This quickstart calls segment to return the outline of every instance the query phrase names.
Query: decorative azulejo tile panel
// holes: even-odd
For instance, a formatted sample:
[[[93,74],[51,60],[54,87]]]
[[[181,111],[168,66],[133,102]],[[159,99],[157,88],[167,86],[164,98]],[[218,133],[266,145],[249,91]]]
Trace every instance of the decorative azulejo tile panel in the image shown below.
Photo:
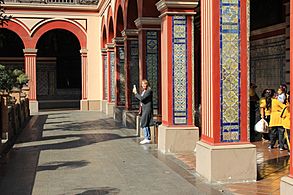
[[[240,142],[240,71],[241,73],[240,66],[240,0],[221,0],[220,25],[220,52],[221,80],[221,142]]]
[[[119,92],[119,96],[120,102],[119,100],[119,105],[125,105],[125,77],[124,64],[125,60],[124,55],[124,47],[122,46],[120,47],[118,47],[119,56],[118,67],[119,78],[118,83]]]
[[[105,95],[104,99],[107,100],[108,98],[108,69],[107,60],[107,56],[104,56],[103,59],[104,59],[103,64],[104,62],[104,95]]]
[[[140,86],[139,81],[139,54],[138,41],[136,40],[131,40],[130,43],[130,68],[129,66],[130,74],[130,91],[132,91],[132,86],[136,84],[137,88]],[[139,105],[139,101],[135,97],[132,92],[131,95],[131,102],[132,108],[137,109],[138,109]]]
[[[175,15],[172,19],[172,52],[173,60],[172,58],[173,64],[173,123],[178,125],[187,124],[187,107],[188,109],[187,100],[187,96],[188,92],[187,88],[188,84],[187,71],[187,38],[188,40],[187,33],[187,20],[186,16],[181,16]]]
[[[111,95],[111,102],[115,102],[115,95],[116,97],[115,92],[115,52],[110,52],[110,84],[111,84],[110,88],[111,92],[110,91]]]
[[[153,103],[154,109],[158,109],[158,83],[159,85],[158,78],[159,74],[158,70],[159,63],[158,65],[159,59],[158,61],[159,56],[158,35],[159,31],[147,31],[146,34],[146,77],[149,82],[151,87],[153,91]]]

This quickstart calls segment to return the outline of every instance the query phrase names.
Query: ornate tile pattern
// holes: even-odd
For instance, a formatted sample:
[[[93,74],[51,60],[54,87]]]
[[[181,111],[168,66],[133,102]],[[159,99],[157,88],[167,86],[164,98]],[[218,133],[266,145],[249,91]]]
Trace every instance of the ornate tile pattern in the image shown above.
[[[111,95],[111,102],[115,102],[115,95],[116,97],[115,90],[115,52],[110,52],[110,86],[111,84],[110,88],[111,92],[110,91]]]
[[[241,73],[240,66],[240,0],[221,0],[220,23],[220,57],[221,79],[221,142],[240,142],[240,71]]]
[[[139,54],[138,41],[136,40],[131,40],[130,43],[130,69],[129,67],[130,73],[130,91],[132,91],[132,86],[136,84],[137,88],[140,86],[139,81]],[[131,102],[132,108],[137,109],[138,109],[139,105],[139,102],[135,97],[133,93],[131,93]]]
[[[187,75],[187,38],[188,40],[187,33],[187,20],[186,16],[173,16],[172,21],[172,39],[173,73],[173,123],[178,125],[187,124],[187,96],[188,92],[187,87],[188,80]]]
[[[37,95],[49,95],[49,83],[48,72],[43,70],[44,71],[38,71],[37,74]]]
[[[124,47],[122,46],[120,47],[118,47],[119,56],[118,67],[119,81],[118,79],[119,96],[119,105],[125,105],[125,77],[124,64],[125,60],[124,51]]]
[[[105,78],[104,83],[104,95],[105,95],[104,99],[107,100],[108,98],[108,69],[107,60],[107,56],[103,56],[104,62],[103,61],[104,65],[104,80]]]
[[[158,73],[159,75],[158,68],[159,64],[158,63],[159,53],[158,38],[158,31],[147,31],[146,34],[146,77],[149,82],[151,87],[153,91],[153,103],[154,109],[158,109],[158,83],[159,85],[158,78]]]
[[[255,40],[250,42],[250,51],[251,49],[250,58],[251,56],[250,65],[250,72],[251,82],[256,83],[258,87],[257,87],[256,91],[259,96],[265,88],[271,88],[276,89],[281,83],[285,83],[286,74],[286,36],[285,35],[281,36],[275,37],[259,40]]]

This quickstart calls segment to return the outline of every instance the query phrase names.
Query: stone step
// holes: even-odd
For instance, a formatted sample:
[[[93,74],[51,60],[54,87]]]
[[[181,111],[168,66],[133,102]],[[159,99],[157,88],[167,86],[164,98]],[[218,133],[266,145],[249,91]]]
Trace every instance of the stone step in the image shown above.
[[[39,108],[42,109],[48,109],[65,108],[79,108],[80,106],[80,100],[40,100],[39,103]]]

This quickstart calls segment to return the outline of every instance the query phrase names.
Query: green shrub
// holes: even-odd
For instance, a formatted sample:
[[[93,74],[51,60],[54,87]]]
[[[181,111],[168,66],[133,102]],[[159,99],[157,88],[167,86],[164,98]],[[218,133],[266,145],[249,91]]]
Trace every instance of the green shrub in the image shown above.
[[[0,90],[2,93],[6,91],[6,92],[10,92],[11,91],[13,87],[22,88],[23,86],[23,85],[27,84],[29,80],[27,75],[21,70],[16,69],[14,70],[13,71],[0,64]]]

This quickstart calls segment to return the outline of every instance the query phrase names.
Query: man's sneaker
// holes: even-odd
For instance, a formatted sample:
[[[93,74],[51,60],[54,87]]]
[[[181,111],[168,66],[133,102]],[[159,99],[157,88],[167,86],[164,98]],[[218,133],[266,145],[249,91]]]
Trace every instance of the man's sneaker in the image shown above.
[[[141,141],[140,144],[148,144],[152,141],[145,139]]]
[[[270,144],[268,147],[268,149],[272,149],[273,148]]]
[[[283,148],[279,148],[280,152],[281,151],[285,150]]]

